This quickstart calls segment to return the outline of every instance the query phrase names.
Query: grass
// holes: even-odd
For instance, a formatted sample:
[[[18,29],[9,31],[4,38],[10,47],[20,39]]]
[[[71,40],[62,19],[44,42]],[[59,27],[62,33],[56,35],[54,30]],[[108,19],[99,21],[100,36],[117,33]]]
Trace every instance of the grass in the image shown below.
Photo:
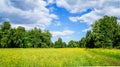
[[[120,66],[120,50],[114,49],[93,49],[77,48],[56,48],[58,49],[52,48],[25,48],[27,49],[21,48],[1,48],[0,51],[0,67],[68,67],[85,66]]]

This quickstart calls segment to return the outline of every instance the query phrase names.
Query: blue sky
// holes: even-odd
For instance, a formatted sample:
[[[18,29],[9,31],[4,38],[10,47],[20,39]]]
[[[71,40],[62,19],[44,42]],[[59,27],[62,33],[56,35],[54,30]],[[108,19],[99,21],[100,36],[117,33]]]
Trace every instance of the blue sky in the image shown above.
[[[85,36],[87,30],[91,30],[91,26],[90,25],[94,23],[94,22],[100,18],[102,18],[104,15],[115,16],[118,18],[119,18],[118,21],[120,21],[120,4],[120,0],[83,0],[0,0],[0,23],[1,23],[6,20],[11,22],[12,26],[12,27],[23,26],[27,29],[25,30],[29,30],[35,27],[41,28],[43,30],[48,29],[52,34],[52,40],[53,42],[57,40],[57,38],[61,37],[63,40],[63,41],[67,42],[70,40],[75,40],[79,41],[81,38]]]

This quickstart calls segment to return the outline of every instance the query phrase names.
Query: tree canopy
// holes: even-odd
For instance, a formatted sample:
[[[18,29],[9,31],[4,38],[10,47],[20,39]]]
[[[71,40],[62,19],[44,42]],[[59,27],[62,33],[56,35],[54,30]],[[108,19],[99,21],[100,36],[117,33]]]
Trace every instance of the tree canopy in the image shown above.
[[[117,18],[113,16],[104,16],[104,17],[96,21],[91,25],[92,29],[92,30],[87,31],[86,36],[81,39],[81,40],[78,41],[70,40],[67,45],[62,39],[63,38],[58,38],[58,39],[54,44],[51,40],[52,36],[52,34],[47,30],[42,31],[41,29],[35,27],[34,29],[29,30],[25,30],[25,28],[21,26],[19,26],[16,28],[11,28],[11,26],[10,22],[4,21],[6,22],[2,22],[4,23],[0,25],[0,47],[3,48],[32,48],[30,47],[35,48],[52,48],[50,47],[59,48],[66,48],[64,47],[73,48],[79,47],[94,48],[120,48],[120,25],[117,21]]]
[[[117,18],[113,16],[104,16],[104,17],[96,21],[95,23],[91,25],[92,27],[92,28],[91,32],[88,31],[86,35],[86,38],[85,36],[83,41],[83,38],[80,43],[82,43],[80,44],[85,46],[83,47],[94,48],[118,48],[120,45],[120,26],[118,22],[117,23]]]
[[[1,25],[0,26],[0,47],[5,48],[22,48],[20,47],[24,48],[31,47],[36,48],[41,47],[39,48],[48,47],[52,47],[51,37],[52,37],[51,33],[47,30],[43,31],[40,30],[42,29],[35,28],[31,30],[25,30],[25,28],[21,26],[19,26],[16,28],[11,28],[11,26],[10,22],[6,22],[6,21]]]

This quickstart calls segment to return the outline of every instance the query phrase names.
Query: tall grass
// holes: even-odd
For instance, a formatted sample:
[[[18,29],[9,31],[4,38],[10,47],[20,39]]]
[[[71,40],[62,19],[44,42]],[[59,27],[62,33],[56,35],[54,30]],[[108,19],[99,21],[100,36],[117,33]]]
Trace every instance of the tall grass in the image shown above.
[[[88,50],[90,51],[97,54],[104,55],[110,57],[115,58],[119,60],[120,60],[120,50],[116,49],[90,49],[92,50]]]
[[[13,48],[9,48],[11,49],[5,48],[7,49],[0,49],[0,67],[68,67],[85,66],[112,66],[110,65],[115,66],[120,66],[120,60],[113,58],[115,57],[99,54],[92,51],[97,51],[99,52],[101,50],[102,52],[102,49],[91,49],[79,48],[60,48],[56,49],[52,48],[28,48],[24,49],[20,48],[17,49]],[[111,51],[116,52],[116,54],[120,52],[120,50],[111,50]],[[109,51],[107,48],[104,52],[107,51]],[[116,56],[117,58],[117,55]]]

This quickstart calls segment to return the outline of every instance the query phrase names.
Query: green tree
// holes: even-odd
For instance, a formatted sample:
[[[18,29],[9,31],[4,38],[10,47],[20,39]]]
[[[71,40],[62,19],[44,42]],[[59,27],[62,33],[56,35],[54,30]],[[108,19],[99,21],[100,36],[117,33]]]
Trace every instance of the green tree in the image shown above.
[[[5,47],[6,48],[10,46],[10,32],[11,26],[9,22],[6,21],[2,23],[4,24],[1,25],[1,33],[0,31],[1,35],[0,34],[1,38],[0,39],[1,39],[0,43],[1,41],[1,47]]]
[[[64,41],[62,44],[62,48],[68,47],[67,46],[67,45]]]
[[[120,48],[120,25],[118,23],[118,27],[115,28],[115,30],[113,34],[114,34],[113,41],[113,47],[116,48]]]
[[[54,47],[57,48],[62,48],[66,47],[66,43],[62,41],[62,38],[58,38],[57,42],[56,40],[55,43]]]
[[[95,39],[93,33],[87,32],[89,33],[86,37],[86,42],[85,47],[92,48],[94,48],[95,47],[94,42],[95,44]]]
[[[70,40],[68,44],[68,47],[75,48],[75,47],[79,47],[78,43],[72,40]]]
[[[86,42],[86,38],[84,36],[79,42],[79,47],[85,48]]]
[[[62,43],[62,39],[60,38],[59,37],[57,41],[55,41],[55,46],[53,47],[57,48],[61,48],[62,46],[61,47]]]
[[[11,33],[12,33],[11,39],[12,41],[11,40],[12,47],[18,47],[16,48],[25,47],[25,28],[21,26],[18,26],[17,29],[11,29]]]
[[[1,27],[2,31],[8,30],[12,27],[11,26],[10,22],[7,21],[3,22],[3,23]]]
[[[11,28],[11,27],[10,23],[5,21],[1,26],[0,24],[0,47],[3,47],[8,48],[6,47],[15,48],[22,48],[20,47],[24,48],[28,47],[32,47],[35,48],[33,47],[38,48],[39,47],[44,48],[49,47],[53,47],[53,43],[51,41],[51,37],[52,37],[51,33],[47,30],[44,31],[40,31],[42,30],[35,27],[35,28],[31,30],[27,30],[27,32],[24,27],[20,26],[19,26],[16,28]]]
[[[52,47],[53,45],[51,41],[52,34],[47,30],[46,30],[42,33],[41,40],[42,38],[42,43],[43,41],[46,45],[46,47]]]
[[[104,16],[104,17],[95,22],[92,26],[93,32],[94,33],[98,35],[98,36],[95,37],[97,38],[96,41],[97,42],[96,45],[99,44],[97,45],[102,44],[102,48],[103,47],[107,48],[106,47],[110,48],[114,47],[114,43],[115,41],[113,40],[117,39],[115,37],[115,33],[117,33],[118,23],[117,22],[117,18],[113,16],[109,17],[110,16]],[[98,43],[98,41],[99,41],[99,42]]]
[[[2,46],[1,45],[2,33],[1,24],[0,26],[0,49]]]
[[[119,49],[120,44],[119,40],[120,42],[120,26],[117,21],[117,18],[113,16],[104,16],[104,17],[98,20],[93,24],[92,25],[92,31],[88,31],[86,35],[86,37],[82,38],[79,42],[79,46],[82,47],[95,48],[93,47],[98,48],[111,48],[118,47]]]
[[[42,41],[40,37],[41,35],[41,30],[36,28],[33,29],[28,31],[28,33],[27,33],[25,38],[26,42],[26,46],[33,47],[37,47],[35,48],[40,47],[41,47],[41,43]]]

